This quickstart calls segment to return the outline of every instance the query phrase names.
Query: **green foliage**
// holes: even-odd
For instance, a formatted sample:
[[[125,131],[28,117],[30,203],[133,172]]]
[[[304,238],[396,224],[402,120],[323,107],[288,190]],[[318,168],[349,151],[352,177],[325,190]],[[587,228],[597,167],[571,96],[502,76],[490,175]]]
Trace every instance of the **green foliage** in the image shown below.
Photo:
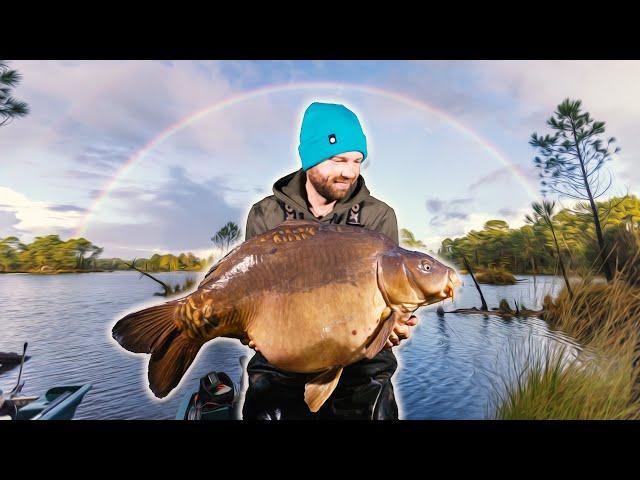
[[[581,111],[581,101],[566,99],[558,107],[553,117],[546,123],[556,132],[552,135],[539,136],[533,133],[529,144],[538,149],[540,156],[535,157],[534,164],[539,170],[543,196],[549,191],[571,198],[587,201],[595,229],[600,266],[609,281],[613,278],[613,270],[607,259],[601,222],[596,200],[607,192],[612,182],[611,172],[604,172],[609,178],[603,178],[601,168],[620,148],[611,149],[616,140],[612,136],[605,142],[601,136],[605,131],[605,122],[595,121],[588,112]],[[561,266],[563,260],[559,258]]]
[[[5,61],[0,60],[0,126],[4,125],[11,121],[15,118],[25,116],[30,112],[27,104],[12,97],[11,89],[17,85],[21,79],[21,75],[15,70],[10,69],[8,65]]]
[[[205,267],[208,261],[200,259],[190,252],[186,253],[182,253],[178,256],[170,254],[161,255],[155,254],[149,258],[139,258],[135,260],[134,265],[141,270],[152,272],[171,271],[183,270],[188,271],[198,271]]]
[[[403,228],[400,231],[400,245],[409,249],[425,249],[428,247],[421,240],[417,240],[412,232],[407,229]]]
[[[539,214],[534,213],[530,215],[531,223],[517,229],[510,229],[505,221],[495,220],[488,221],[480,231],[473,230],[463,237],[444,240],[437,254],[463,267],[462,255],[466,256],[473,267],[480,269],[504,269],[514,273],[557,274],[557,255],[553,235],[546,220],[552,221],[559,248],[568,269],[576,272],[589,271],[598,257],[598,244],[595,238],[593,221],[587,210],[588,205],[580,204],[573,210],[564,208],[554,215],[552,207],[546,215],[545,206],[541,204]],[[597,202],[597,207],[602,217],[606,237],[611,236],[616,229],[623,228],[630,230],[640,230],[640,199],[634,196],[612,197],[608,201]],[[609,255],[613,262],[614,256]]]
[[[37,236],[30,244],[21,243],[17,237],[11,236],[0,239],[0,272],[56,273],[61,272],[78,272],[112,270],[128,270],[129,268],[123,260],[118,258],[100,259],[103,249],[84,238],[61,240],[58,235]],[[155,254],[149,259],[141,258],[136,260],[135,265],[142,270],[151,271],[171,271],[175,270],[198,271],[206,267],[212,259],[200,259],[189,252],[176,256],[171,254],[161,255]]]
[[[475,276],[478,283],[486,284],[505,285],[512,285],[517,282],[516,278],[509,272],[505,270],[497,269],[489,269],[487,270],[483,270],[476,272]]]
[[[218,247],[225,250],[225,251],[229,249],[230,245],[240,238],[242,233],[238,225],[232,222],[229,222],[221,228],[211,239],[214,243]]]
[[[540,156],[535,157],[534,164],[539,170],[543,196],[548,190],[561,195],[584,200],[597,199],[607,191],[612,182],[601,180],[599,169],[611,159],[611,155],[620,151],[620,147],[610,150],[616,140],[612,137],[605,142],[600,136],[605,132],[605,122],[595,121],[589,113],[581,111],[581,100],[564,99],[547,123],[555,133],[551,135],[539,136],[533,132],[529,144],[538,149]]]
[[[533,214],[525,216],[526,221],[531,224],[541,224],[550,231],[553,238],[553,245],[555,248],[556,256],[569,294],[572,294],[567,272],[559,244],[554,225],[553,217],[555,212],[555,201],[543,200],[542,203],[535,202],[532,204]]]
[[[89,241],[83,238],[62,241],[58,235],[37,236],[30,244],[21,244],[16,237],[6,237],[0,241],[0,263],[3,272],[16,271],[40,272],[63,271],[84,271],[94,269],[96,260],[101,253],[103,249],[94,245]]]

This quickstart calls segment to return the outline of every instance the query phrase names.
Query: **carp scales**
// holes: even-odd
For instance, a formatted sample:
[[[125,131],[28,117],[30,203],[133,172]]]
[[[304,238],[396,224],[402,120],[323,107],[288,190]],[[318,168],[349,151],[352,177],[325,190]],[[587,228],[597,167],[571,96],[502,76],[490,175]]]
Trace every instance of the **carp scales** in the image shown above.
[[[454,288],[461,283],[453,270],[426,254],[401,248],[383,234],[357,226],[326,224],[302,220],[287,220],[275,228],[244,242],[232,250],[212,267],[194,292],[184,297],[126,315],[113,326],[112,337],[123,347],[131,352],[151,354],[148,369],[149,386],[156,397],[163,398],[177,386],[203,345],[216,337],[238,338],[244,343],[252,341],[269,362],[281,370],[298,373],[316,374],[305,386],[305,400],[311,411],[316,412],[335,389],[344,367],[365,358],[373,358],[383,349],[397,321],[406,321],[417,308],[454,296]]]

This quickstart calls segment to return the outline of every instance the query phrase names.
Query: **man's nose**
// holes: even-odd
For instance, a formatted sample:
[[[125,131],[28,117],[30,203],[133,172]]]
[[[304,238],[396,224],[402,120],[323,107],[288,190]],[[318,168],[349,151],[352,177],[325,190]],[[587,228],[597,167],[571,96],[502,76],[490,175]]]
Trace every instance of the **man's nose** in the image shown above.
[[[357,177],[359,173],[359,169],[358,166],[346,166],[342,169],[341,173],[344,178],[352,179]]]

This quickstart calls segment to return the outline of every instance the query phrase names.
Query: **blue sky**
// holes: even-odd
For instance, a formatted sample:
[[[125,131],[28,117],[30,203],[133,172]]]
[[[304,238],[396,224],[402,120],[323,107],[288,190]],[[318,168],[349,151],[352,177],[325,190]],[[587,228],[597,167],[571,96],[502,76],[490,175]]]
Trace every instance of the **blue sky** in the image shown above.
[[[0,236],[16,235],[26,242],[38,235],[57,233],[65,240],[85,221],[88,209],[125,162],[166,129],[195,112],[259,88],[304,82],[328,82],[342,87],[292,89],[256,96],[203,116],[148,150],[117,182],[90,217],[83,235],[105,249],[103,256],[131,257],[163,252],[191,251],[201,255],[211,252],[210,237],[229,219],[244,227],[249,206],[270,193],[275,180],[301,166],[296,150],[302,112],[312,100],[344,103],[358,114],[369,141],[369,156],[361,171],[373,195],[395,208],[401,228],[408,228],[435,251],[443,238],[459,236],[495,217],[519,227],[538,187],[529,138],[532,132],[547,132],[545,121],[564,97],[579,98],[596,119],[607,121],[607,134],[615,136],[623,151],[608,165],[616,178],[611,193],[637,192],[640,175],[633,166],[640,151],[636,122],[640,109],[640,61],[334,61],[14,61],[10,64],[24,76],[14,95],[28,103],[33,113],[0,129]]]

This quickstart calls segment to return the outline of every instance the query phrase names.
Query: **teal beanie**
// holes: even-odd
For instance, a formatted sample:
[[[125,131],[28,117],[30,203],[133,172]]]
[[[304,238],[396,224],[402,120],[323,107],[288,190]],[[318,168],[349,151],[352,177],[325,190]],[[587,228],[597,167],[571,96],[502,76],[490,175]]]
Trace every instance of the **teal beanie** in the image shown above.
[[[298,149],[302,163],[302,167],[305,171],[327,159],[348,151],[360,151],[363,155],[363,162],[367,156],[366,137],[363,132],[359,121],[356,115],[344,105],[314,102],[305,110],[300,133],[300,144]]]

